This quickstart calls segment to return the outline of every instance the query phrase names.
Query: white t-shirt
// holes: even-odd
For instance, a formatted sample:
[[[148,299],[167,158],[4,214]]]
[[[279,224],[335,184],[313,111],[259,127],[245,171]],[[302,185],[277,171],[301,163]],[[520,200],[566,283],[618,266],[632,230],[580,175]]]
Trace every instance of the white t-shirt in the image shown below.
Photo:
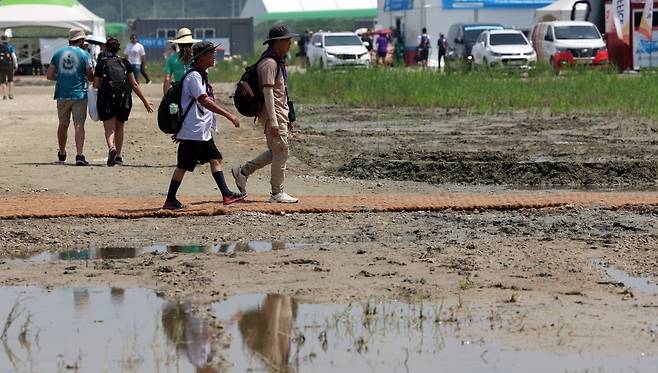
[[[145,56],[145,49],[141,43],[137,42],[136,44],[129,43],[125,50],[126,55],[129,62],[134,65],[142,65],[142,57]]]
[[[180,110],[182,116],[191,103],[193,105],[182,124],[181,128],[177,135],[177,139],[184,140],[209,141],[212,137],[211,130],[215,125],[216,118],[213,112],[203,107],[196,101],[192,102],[193,97],[197,99],[203,96],[207,95],[206,88],[203,84],[201,75],[196,71],[192,71],[187,76],[182,83],[181,106]]]

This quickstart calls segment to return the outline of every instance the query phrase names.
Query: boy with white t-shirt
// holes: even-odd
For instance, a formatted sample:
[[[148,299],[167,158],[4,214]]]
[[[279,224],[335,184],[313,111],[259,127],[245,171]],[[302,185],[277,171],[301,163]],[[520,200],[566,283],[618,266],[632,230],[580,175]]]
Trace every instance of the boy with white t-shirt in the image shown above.
[[[216,44],[205,41],[193,45],[192,67],[182,81],[181,107],[179,109],[183,114],[191,106],[178,133],[172,136],[173,141],[179,143],[177,162],[177,166],[173,174],[166,200],[162,208],[170,210],[177,210],[187,207],[177,200],[176,195],[186,171],[193,172],[197,163],[210,163],[212,175],[223,197],[223,204],[226,205],[243,200],[248,195],[244,193],[235,193],[229,190],[226,184],[221,163],[222,157],[213,140],[211,130],[216,127],[215,113],[220,114],[232,122],[235,127],[239,127],[239,118],[218,105],[214,101],[213,89],[208,80],[206,69],[214,65]]]

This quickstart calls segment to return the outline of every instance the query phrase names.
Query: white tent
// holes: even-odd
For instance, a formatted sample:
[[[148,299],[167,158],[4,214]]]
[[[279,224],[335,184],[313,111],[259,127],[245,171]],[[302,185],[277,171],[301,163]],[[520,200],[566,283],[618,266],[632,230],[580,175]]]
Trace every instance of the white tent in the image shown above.
[[[578,0],[559,0],[544,7],[536,9],[534,19],[534,23],[546,21],[561,20],[570,20],[573,6]],[[586,15],[585,4],[579,4],[576,11],[576,20],[584,20]]]
[[[377,0],[288,0],[284,1],[278,0],[248,0],[242,11],[241,16],[245,18],[252,17],[257,21],[320,18],[360,17],[369,18],[375,18],[377,14]]]
[[[0,3],[0,28],[7,28],[25,26],[45,26],[63,28],[69,29],[75,27],[82,28],[86,33],[104,37],[105,35],[105,23],[104,19],[97,16],[90,11],[76,0],[2,0]]]

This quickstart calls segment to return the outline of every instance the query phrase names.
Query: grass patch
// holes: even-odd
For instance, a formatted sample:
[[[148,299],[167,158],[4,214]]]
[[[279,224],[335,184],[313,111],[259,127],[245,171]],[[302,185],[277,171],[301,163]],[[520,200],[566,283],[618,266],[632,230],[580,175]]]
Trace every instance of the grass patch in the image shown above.
[[[648,73],[633,75],[622,75],[605,70],[576,69],[566,72],[560,76],[555,76],[549,68],[542,66],[528,74],[491,69],[480,69],[469,72],[456,71],[442,75],[433,70],[407,69],[403,68],[329,71],[311,69],[304,73],[292,73],[289,82],[292,98],[300,103],[311,104],[334,104],[357,107],[377,108],[388,107],[409,107],[458,109],[478,113],[490,113],[519,110],[538,111],[550,110],[555,113],[581,113],[627,115],[658,119],[658,74]]]
[[[244,72],[247,65],[256,62],[250,60],[246,61],[239,59],[235,59],[231,61],[217,61],[215,66],[209,69],[209,78],[211,82],[237,82]],[[162,83],[164,79],[164,65],[162,62],[148,63],[147,72],[153,81]]]

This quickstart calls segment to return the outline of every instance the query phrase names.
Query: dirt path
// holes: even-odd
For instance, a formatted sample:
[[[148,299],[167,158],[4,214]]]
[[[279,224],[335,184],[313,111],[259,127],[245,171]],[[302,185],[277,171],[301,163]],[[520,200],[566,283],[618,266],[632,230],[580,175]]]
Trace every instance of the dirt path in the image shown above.
[[[363,300],[370,297],[442,304],[446,313],[488,328],[474,328],[469,332],[477,337],[528,350],[628,352],[658,355],[656,342],[658,294],[646,293],[610,278],[594,264],[598,258],[633,276],[658,281],[658,255],[657,192],[577,192],[550,190],[515,190],[511,187],[527,184],[537,188],[537,179],[555,185],[631,186],[652,189],[655,183],[656,137],[651,123],[565,116],[532,118],[522,113],[484,117],[462,117],[441,111],[423,112],[419,119],[411,110],[383,112],[332,107],[302,107],[298,133],[293,142],[286,191],[303,199],[300,205],[283,208],[263,203],[269,187],[265,170],[250,179],[249,189],[256,203],[223,207],[213,199],[218,193],[206,169],[186,176],[180,195],[195,204],[191,212],[175,218],[156,218],[175,161],[175,147],[142,108],[136,107],[127,128],[125,167],[104,167],[106,153],[100,124],[88,122],[85,153],[93,167],[56,166],[55,111],[51,87],[18,87],[15,100],[1,105],[0,176],[0,285],[150,287],[169,298],[190,298],[200,304],[242,292],[283,293],[311,302]],[[166,253],[111,260],[39,262],[28,258],[45,251],[53,253],[91,248],[142,248],[153,245],[203,245],[203,253],[183,254],[170,247]],[[261,132],[246,119],[238,130],[222,124],[217,139],[228,166],[256,155],[265,146]],[[255,253],[246,249],[227,255],[212,252],[216,245],[257,240],[304,244],[302,249]],[[147,95],[157,98],[159,86],[146,86]],[[134,214],[142,218],[114,219]]]

